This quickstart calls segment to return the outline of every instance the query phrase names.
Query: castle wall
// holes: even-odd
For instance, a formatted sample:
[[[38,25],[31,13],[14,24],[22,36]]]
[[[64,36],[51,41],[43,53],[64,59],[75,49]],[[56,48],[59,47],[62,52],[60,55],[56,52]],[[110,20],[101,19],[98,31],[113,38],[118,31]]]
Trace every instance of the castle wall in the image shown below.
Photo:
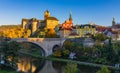
[[[22,28],[25,29],[26,29],[27,21],[23,20],[22,21]]]
[[[38,27],[38,25],[37,21],[33,21],[35,22],[32,22],[32,34],[34,34]]]

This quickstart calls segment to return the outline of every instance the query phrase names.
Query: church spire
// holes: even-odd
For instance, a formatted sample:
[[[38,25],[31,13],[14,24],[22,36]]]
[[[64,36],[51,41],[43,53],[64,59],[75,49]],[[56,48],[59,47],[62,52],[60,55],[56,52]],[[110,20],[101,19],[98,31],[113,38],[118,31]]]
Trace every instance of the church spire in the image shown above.
[[[72,12],[70,10],[70,15],[69,20],[72,20]]]
[[[113,27],[116,23],[115,18],[113,16],[112,25]]]

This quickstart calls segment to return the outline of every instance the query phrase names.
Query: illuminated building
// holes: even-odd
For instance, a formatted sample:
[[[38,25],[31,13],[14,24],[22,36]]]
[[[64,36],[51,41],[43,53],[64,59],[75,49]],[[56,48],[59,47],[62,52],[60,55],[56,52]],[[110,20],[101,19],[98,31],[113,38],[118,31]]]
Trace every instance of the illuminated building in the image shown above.
[[[39,28],[43,28],[44,30],[44,28],[49,29],[53,29],[59,24],[59,20],[57,18],[53,17],[50,16],[50,13],[47,9],[44,13],[44,20],[39,20],[35,18],[29,19],[22,19],[22,25],[23,29],[30,29],[32,33],[33,36],[34,34]]]

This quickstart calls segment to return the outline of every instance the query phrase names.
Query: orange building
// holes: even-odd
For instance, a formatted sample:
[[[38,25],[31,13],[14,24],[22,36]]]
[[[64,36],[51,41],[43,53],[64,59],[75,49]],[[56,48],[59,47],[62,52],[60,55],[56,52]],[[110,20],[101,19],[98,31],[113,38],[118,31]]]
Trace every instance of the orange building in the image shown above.
[[[73,28],[72,16],[71,12],[70,15],[69,19],[65,21],[62,25],[60,33],[60,37],[62,37],[67,38],[69,35],[69,33],[70,35]]]
[[[67,30],[68,28],[68,30],[72,29],[73,25],[72,18],[71,12],[70,14],[70,18],[63,23],[62,25],[62,29]]]

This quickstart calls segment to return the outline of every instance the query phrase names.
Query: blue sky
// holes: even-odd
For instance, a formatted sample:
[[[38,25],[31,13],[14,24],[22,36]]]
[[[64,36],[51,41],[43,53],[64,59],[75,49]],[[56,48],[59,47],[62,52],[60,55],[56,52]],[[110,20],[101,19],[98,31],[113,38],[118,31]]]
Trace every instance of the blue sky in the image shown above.
[[[21,24],[21,19],[24,18],[32,18],[43,19],[44,15],[43,15],[45,10],[49,10],[51,14],[51,16],[53,16],[59,19],[60,23],[62,23],[67,19],[69,18],[69,14],[71,10],[72,14],[74,25],[79,24],[84,24],[88,23],[93,22],[100,25],[109,26],[111,25],[112,17],[115,17],[117,22],[120,22],[120,0],[0,0],[0,25],[13,24]]]

